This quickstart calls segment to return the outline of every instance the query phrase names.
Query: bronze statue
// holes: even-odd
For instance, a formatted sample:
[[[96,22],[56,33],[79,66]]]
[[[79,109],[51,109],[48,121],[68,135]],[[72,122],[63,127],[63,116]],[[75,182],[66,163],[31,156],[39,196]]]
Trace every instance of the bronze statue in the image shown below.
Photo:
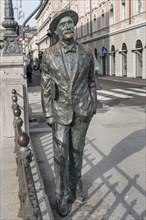
[[[69,10],[65,11],[62,11],[56,14],[50,25],[51,32],[55,32],[59,37],[59,42],[53,46],[45,50],[42,60],[42,79],[41,83],[42,93],[42,105],[46,120],[48,125],[52,127],[54,155],[54,161],[56,180],[56,195],[58,212],[62,216],[66,216],[68,213],[68,202],[71,197],[81,202],[86,200],[84,193],[83,195],[82,186],[81,173],[86,132],[92,117],[96,112],[97,101],[96,87],[94,69],[94,60],[92,51],[88,46],[81,44],[74,40],[74,27],[78,21],[78,15],[75,11]]]

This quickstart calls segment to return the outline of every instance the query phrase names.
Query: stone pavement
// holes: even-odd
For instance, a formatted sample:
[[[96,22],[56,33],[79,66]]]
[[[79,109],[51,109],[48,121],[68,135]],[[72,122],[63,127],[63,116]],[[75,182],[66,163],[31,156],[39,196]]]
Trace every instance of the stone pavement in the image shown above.
[[[145,148],[146,144],[145,133],[145,115],[143,107],[138,106],[120,107],[116,106],[114,107],[104,106],[101,108],[97,109],[97,113],[92,120],[87,135],[84,156],[83,168],[82,172],[83,178],[83,188],[87,198],[87,204],[81,204],[77,202],[70,204],[70,212],[68,216],[63,219],[68,220],[134,220],[132,219],[141,220],[146,219],[146,205],[145,170],[145,159],[146,153]],[[62,219],[56,212],[55,199],[55,185],[53,159],[53,151],[51,130],[46,124],[42,113],[40,93],[40,86],[37,84],[28,88],[31,117],[32,119],[30,123],[30,135],[43,182],[45,187],[45,192],[49,199],[54,217],[55,220],[59,220]]]
[[[18,186],[18,179],[16,175],[16,165],[14,149],[15,145],[14,140],[14,138],[2,138],[2,135],[0,140],[1,146],[1,150],[0,157],[1,155],[0,162],[0,202],[1,200],[0,207],[0,220],[14,220],[21,219],[18,217],[18,213],[20,205],[20,204],[18,196],[19,187]]]
[[[1,136],[3,135],[1,123],[2,123],[1,112],[1,107],[3,106],[0,106],[0,158],[0,220],[15,220],[19,219],[18,214],[20,206],[20,202],[18,196],[19,187],[18,178],[16,174],[17,167],[15,158],[16,158],[14,151],[15,146],[14,137],[9,137],[9,138]],[[50,212],[49,213],[50,207],[50,205],[45,193],[44,192],[44,186],[42,182],[41,181],[41,177],[39,171],[38,172],[37,162],[34,154],[33,160],[31,164],[31,167],[36,188],[40,206],[42,214],[45,219],[49,220],[53,219]],[[35,83],[40,83],[40,73],[36,71],[34,75],[33,76]],[[30,147],[32,147],[31,144],[31,140],[30,143]]]
[[[103,108],[98,110],[92,121],[87,135],[86,142],[83,169],[83,185],[85,193],[87,197],[87,204],[74,203],[70,207],[70,212],[69,216],[63,219],[84,220],[120,220],[133,220],[131,219],[141,220],[146,219],[145,178],[145,157],[146,153],[145,148],[145,119],[144,110],[140,107],[124,107],[120,108],[116,107],[112,108],[103,105]],[[53,219],[52,212],[55,220],[60,218],[56,212],[55,207],[55,201],[54,190],[55,184],[54,179],[53,156],[51,130],[47,127],[42,113],[40,97],[40,75],[37,71],[33,76],[33,83],[28,85],[30,108],[30,116],[32,120],[30,123],[30,129],[31,139],[36,156],[37,165],[34,160],[32,165],[38,193],[39,199],[43,212],[43,220]],[[2,138],[1,134],[0,145],[1,143],[0,166],[0,186],[1,190],[0,197],[1,202],[0,207],[0,220],[15,220],[20,219],[17,215],[19,210],[18,187],[18,180],[16,176],[16,167],[14,149],[14,142],[13,138]],[[142,83],[138,79],[134,79],[134,83]],[[41,173],[35,172],[38,165]],[[0,135],[1,133],[1,117],[0,119]],[[51,203],[52,210],[49,209]]]

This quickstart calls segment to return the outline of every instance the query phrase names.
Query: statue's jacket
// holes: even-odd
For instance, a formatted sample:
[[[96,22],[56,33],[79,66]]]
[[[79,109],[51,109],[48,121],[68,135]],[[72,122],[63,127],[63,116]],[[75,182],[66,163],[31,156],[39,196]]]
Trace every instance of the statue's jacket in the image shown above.
[[[67,124],[66,125],[71,123],[73,118],[73,114],[76,113],[79,117],[83,118],[87,116],[91,116],[96,113],[97,101],[96,87],[94,69],[94,60],[91,48],[87,47],[86,45],[75,43],[78,49],[76,53],[76,57],[74,65],[74,69],[70,77],[66,70],[61,49],[60,45],[59,43],[45,50],[42,60],[41,90],[42,106],[44,113],[46,117],[54,117],[55,122],[62,124]]]

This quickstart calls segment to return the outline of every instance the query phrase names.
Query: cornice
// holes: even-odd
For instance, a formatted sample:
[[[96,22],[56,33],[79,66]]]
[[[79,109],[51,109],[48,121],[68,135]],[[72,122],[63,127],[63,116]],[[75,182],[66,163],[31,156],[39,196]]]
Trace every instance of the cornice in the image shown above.
[[[144,23],[132,26],[132,27],[125,28],[117,31],[115,31],[111,33],[110,32],[99,36],[97,37],[91,38],[87,40],[83,40],[82,42],[81,38],[77,38],[80,40],[81,40],[82,43],[86,43],[91,42],[93,41],[102,39],[116,35],[126,32],[139,28],[146,26],[146,22],[144,22]]]

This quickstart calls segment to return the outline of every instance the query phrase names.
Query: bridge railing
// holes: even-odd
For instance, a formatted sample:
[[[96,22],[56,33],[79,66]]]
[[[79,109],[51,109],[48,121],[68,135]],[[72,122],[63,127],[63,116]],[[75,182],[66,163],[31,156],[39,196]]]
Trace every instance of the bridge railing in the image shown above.
[[[33,157],[31,150],[28,146],[29,142],[29,135],[25,132],[22,130],[23,122],[22,118],[20,117],[21,113],[21,110],[19,104],[17,103],[18,99],[17,93],[15,89],[13,89],[12,92],[12,108],[14,116],[13,123],[15,135],[15,150],[16,156],[17,170],[16,174],[18,177],[19,186],[19,190],[18,194],[20,202],[20,207],[19,211],[18,216],[26,220],[42,220],[42,217],[40,209],[34,182],[31,170],[31,168],[30,164],[32,160],[32,155]]]

